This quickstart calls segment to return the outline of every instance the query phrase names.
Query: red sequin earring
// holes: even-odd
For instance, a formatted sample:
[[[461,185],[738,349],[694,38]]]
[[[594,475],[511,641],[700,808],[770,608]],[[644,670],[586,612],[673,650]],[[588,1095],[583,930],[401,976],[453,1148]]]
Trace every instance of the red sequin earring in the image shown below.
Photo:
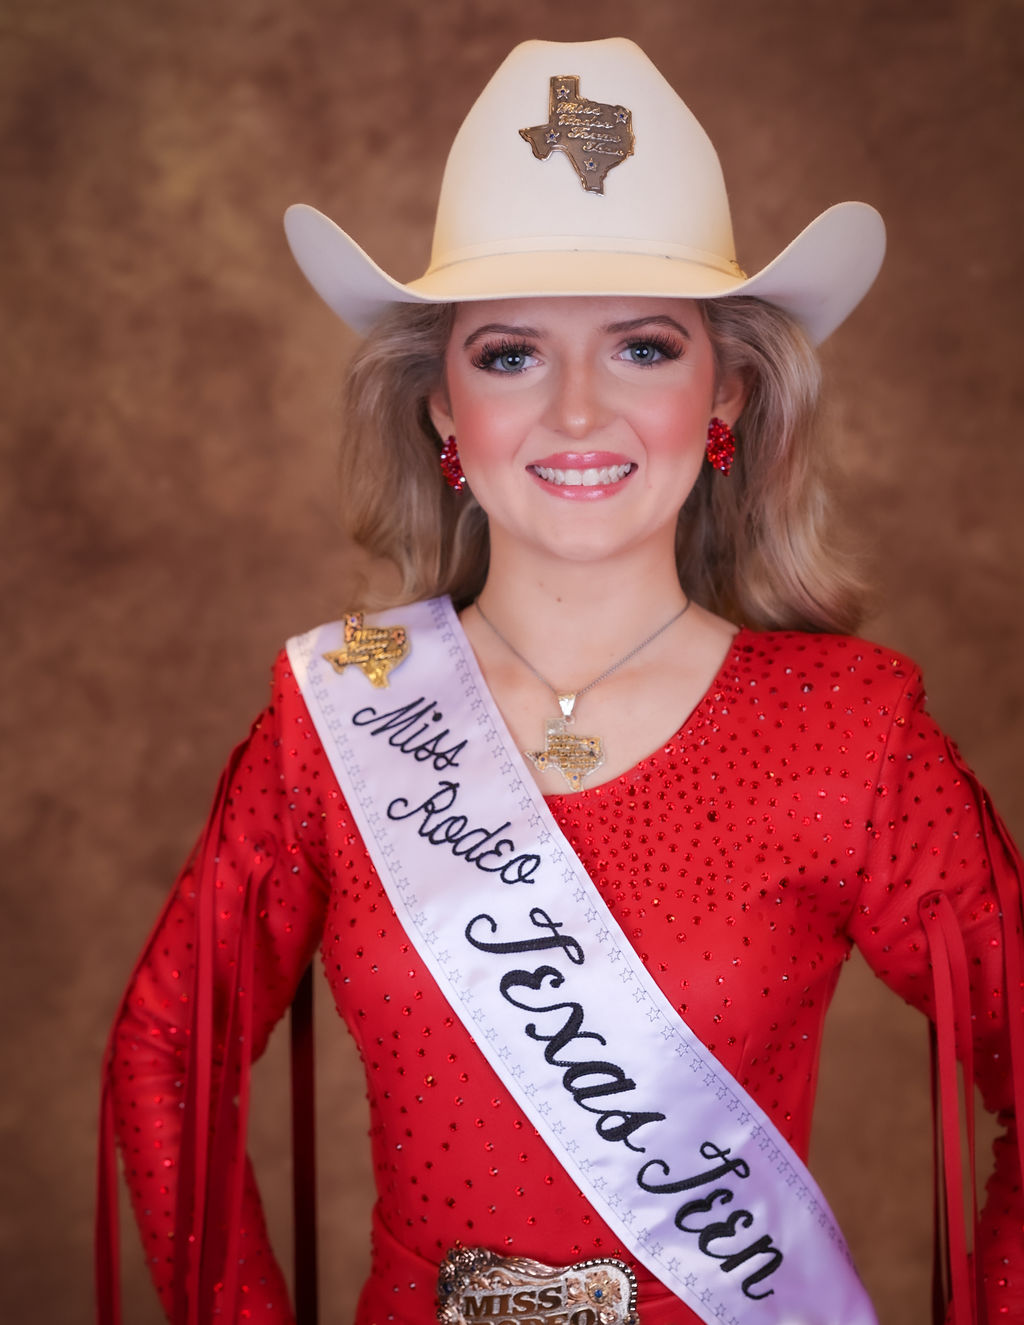
[[[449,435],[444,444],[440,453],[440,466],[448,486],[457,492],[461,492],[466,485],[466,480],[458,454],[456,439],[454,435]]]
[[[707,459],[711,466],[727,476],[731,469],[736,449],[735,437],[729,425],[717,417],[712,417],[708,427],[706,453]]]

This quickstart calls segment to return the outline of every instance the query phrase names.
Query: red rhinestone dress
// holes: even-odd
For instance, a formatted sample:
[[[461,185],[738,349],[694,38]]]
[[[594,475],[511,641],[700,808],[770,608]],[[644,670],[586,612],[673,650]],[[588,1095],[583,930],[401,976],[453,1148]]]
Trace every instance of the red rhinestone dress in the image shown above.
[[[884,982],[926,1013],[933,1012],[933,982],[918,902],[938,887],[950,901],[966,945],[976,1075],[987,1105],[1006,1119],[979,1236],[991,1320],[1024,1321],[1024,1205],[1015,1140],[1007,1010],[1021,1017],[1022,989],[1007,997],[1006,948],[1020,952],[1020,864],[982,792],[925,711],[919,673],[907,660],[855,638],[741,631],[711,688],[671,743],[613,781],[548,804],[632,944],[694,1031],[764,1108],[801,1156],[806,1157],[823,1020],[843,961],[855,943]],[[186,867],[132,978],[112,1037],[113,1116],[152,1274],[170,1311],[183,1090],[194,994],[197,878],[214,880],[214,1062],[222,1057],[229,1006],[245,1003],[256,1055],[291,1000],[300,974],[318,947],[337,1006],[358,1044],[366,1067],[377,1187],[373,1271],[362,1295],[357,1325],[421,1325],[432,1318],[437,1262],[456,1241],[559,1263],[623,1251],[523,1117],[433,983],[396,919],[344,803],[284,655],[275,666],[272,702],[232,761],[200,859]],[[282,1323],[293,1319],[281,1275],[268,1246],[255,1186],[247,1173],[241,1220],[231,1234],[239,1262],[239,1320]],[[646,1325],[678,1325],[697,1318],[641,1271],[641,1316]],[[247,982],[237,940],[255,886],[253,973]],[[1015,1064],[1018,1097],[1024,1062]]]

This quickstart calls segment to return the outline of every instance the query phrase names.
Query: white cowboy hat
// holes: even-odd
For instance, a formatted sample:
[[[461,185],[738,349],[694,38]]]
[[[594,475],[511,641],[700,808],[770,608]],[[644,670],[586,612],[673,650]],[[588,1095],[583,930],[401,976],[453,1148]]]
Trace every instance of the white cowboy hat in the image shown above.
[[[498,69],[468,114],[453,143],[441,187],[430,267],[423,276],[403,286],[385,273],[348,235],[315,208],[302,204],[288,208],[284,224],[293,255],[313,287],[333,310],[356,331],[365,332],[394,303],[465,301],[514,297],[588,294],[711,298],[753,294],[792,313],[819,344],[843,321],[867,292],[881,265],[885,244],[884,224],[874,208],[859,202],[843,202],[824,211],[760,272],[748,278],[736,262],[729,207],[718,156],[698,121],[638,46],[623,38],[575,44],[530,41],[515,48]]]

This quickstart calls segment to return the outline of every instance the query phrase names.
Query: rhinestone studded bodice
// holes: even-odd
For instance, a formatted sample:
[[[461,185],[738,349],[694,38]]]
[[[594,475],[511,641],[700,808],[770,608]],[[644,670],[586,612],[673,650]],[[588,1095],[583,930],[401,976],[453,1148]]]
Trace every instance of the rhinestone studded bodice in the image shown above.
[[[549,807],[628,938],[690,1027],[765,1109],[800,1154],[806,1155],[823,1019],[844,958],[855,943],[883,980],[927,1013],[931,1010],[930,977],[916,904],[927,888],[941,886],[954,902],[970,956],[978,1077],[990,1108],[1009,1109],[1000,927],[976,784],[924,710],[919,673],[905,659],[856,638],[741,631],[714,683],[674,739],[621,777],[576,794],[548,797]],[[455,1241],[554,1262],[621,1253],[621,1248],[519,1112],[426,971],[393,913],[338,788],[283,655],[275,669],[273,703],[254,728],[236,771],[220,831],[219,924],[230,935],[255,858],[267,870],[256,938],[256,1050],[287,1005],[303,967],[318,946],[338,1010],[356,1038],[366,1069],[378,1200],[374,1271],[362,1298],[358,1325],[429,1320],[435,1267]],[[115,1063],[119,1130],[136,1208],[158,1286],[167,1294],[178,1106],[192,973],[193,873],[187,869],[134,976],[117,1031]],[[1003,1144],[990,1190],[983,1249],[991,1263],[990,1300],[1022,1305],[1021,1193],[1013,1188],[1013,1147]],[[249,1183],[243,1239],[248,1320],[290,1320],[283,1283],[266,1241],[255,1188]],[[641,1273],[641,1317],[655,1325],[696,1319]],[[218,974],[228,992],[233,973]]]

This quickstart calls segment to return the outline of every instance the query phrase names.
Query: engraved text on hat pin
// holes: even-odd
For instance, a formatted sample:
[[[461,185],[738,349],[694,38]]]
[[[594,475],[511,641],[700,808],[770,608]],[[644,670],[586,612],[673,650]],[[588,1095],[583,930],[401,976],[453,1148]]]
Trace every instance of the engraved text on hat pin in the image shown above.
[[[549,118],[546,124],[520,129],[520,135],[529,143],[537,159],[546,160],[553,151],[561,151],[568,157],[585,190],[603,194],[605,177],[608,171],[633,153],[634,139],[631,124],[631,112],[621,106],[592,101],[581,97],[579,91],[580,76],[551,77],[549,97]]]

